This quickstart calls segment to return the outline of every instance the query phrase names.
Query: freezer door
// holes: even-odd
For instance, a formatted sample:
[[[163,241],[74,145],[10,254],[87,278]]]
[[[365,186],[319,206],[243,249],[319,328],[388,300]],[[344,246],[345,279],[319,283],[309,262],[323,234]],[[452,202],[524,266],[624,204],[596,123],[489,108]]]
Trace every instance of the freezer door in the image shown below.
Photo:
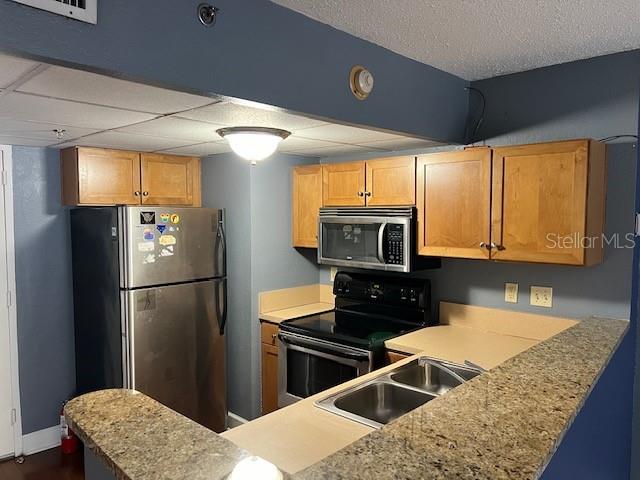
[[[199,208],[147,207],[119,207],[121,279],[121,288],[137,288],[225,276],[224,210]]]
[[[127,385],[155,399],[170,408],[217,432],[225,431],[227,414],[224,323],[226,316],[226,279],[214,280],[122,292],[126,309],[125,343],[127,347]]]

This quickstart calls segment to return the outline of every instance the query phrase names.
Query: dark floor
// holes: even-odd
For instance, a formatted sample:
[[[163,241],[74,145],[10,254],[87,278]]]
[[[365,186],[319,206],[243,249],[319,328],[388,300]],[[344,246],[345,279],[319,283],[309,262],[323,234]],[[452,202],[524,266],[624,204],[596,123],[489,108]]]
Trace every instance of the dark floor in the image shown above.
[[[14,459],[6,460],[0,462],[0,480],[84,480],[83,461],[83,454],[81,448],[77,453],[65,455],[61,453],[60,448],[55,448],[43,452],[25,457],[24,463],[20,464],[16,463]]]

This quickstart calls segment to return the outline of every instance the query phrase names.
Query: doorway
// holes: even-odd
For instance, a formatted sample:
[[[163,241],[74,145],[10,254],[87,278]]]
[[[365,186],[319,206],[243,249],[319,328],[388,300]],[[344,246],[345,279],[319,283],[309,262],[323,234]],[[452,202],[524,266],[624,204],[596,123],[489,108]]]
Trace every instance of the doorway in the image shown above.
[[[10,146],[0,145],[0,458],[22,455],[22,437],[20,411],[18,371],[17,330],[15,299],[15,272],[12,188],[11,183],[12,151]]]

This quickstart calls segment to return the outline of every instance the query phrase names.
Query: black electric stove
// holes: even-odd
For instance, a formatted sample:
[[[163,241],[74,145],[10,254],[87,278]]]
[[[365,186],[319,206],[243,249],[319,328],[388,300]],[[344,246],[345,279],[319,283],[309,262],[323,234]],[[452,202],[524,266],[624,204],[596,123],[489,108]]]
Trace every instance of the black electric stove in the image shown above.
[[[372,351],[383,348],[386,340],[426,326],[430,323],[430,281],[395,277],[383,277],[374,275],[339,272],[335,277],[333,291],[336,296],[336,308],[332,311],[284,321],[280,325],[280,330],[326,341]]]

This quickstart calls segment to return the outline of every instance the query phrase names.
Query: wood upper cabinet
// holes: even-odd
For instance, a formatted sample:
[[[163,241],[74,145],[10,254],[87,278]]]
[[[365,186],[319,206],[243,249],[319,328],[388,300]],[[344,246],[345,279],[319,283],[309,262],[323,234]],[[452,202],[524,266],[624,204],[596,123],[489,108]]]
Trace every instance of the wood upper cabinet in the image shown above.
[[[372,160],[366,161],[366,189],[365,194],[367,206],[415,205],[416,201],[416,164],[415,157],[398,157]]]
[[[603,254],[603,242],[601,236],[604,226],[606,179],[605,145],[592,140],[575,140],[540,144],[495,148],[493,156],[492,240],[496,245],[491,254],[492,259],[502,260],[581,265],[589,265],[601,262]]]
[[[96,148],[74,147],[61,150],[62,200],[65,205],[172,205],[201,206],[200,163],[199,158],[150,154],[126,151]]]
[[[297,166],[292,169],[292,245],[295,247],[302,247],[317,248],[318,242],[317,236],[318,232],[318,215],[319,209],[322,205],[322,169],[320,164],[314,165]]]
[[[567,141],[494,148],[473,148],[462,151],[425,155],[418,159],[418,248],[421,255],[574,265],[592,265],[602,261],[606,181],[605,145],[592,140],[573,140]]]
[[[200,206],[200,158],[142,153],[141,158],[141,171],[142,203],[154,205],[162,204],[171,205]]]
[[[332,164],[323,164],[322,168],[323,176],[323,206],[384,206],[411,205],[415,204],[416,178],[415,157],[384,158],[374,160]]]
[[[488,259],[490,255],[491,159],[491,150],[487,148],[465,150],[432,154],[419,157],[417,164],[418,251],[419,255]]]
[[[323,206],[365,206],[365,162],[360,161],[358,162],[327,164],[322,165],[322,172],[323,182],[322,186],[323,198]]]
[[[114,204],[131,205],[140,205],[141,192],[140,177],[140,161],[138,153],[125,151],[90,148],[67,148],[61,152],[62,195],[64,204],[71,205],[110,205]]]

